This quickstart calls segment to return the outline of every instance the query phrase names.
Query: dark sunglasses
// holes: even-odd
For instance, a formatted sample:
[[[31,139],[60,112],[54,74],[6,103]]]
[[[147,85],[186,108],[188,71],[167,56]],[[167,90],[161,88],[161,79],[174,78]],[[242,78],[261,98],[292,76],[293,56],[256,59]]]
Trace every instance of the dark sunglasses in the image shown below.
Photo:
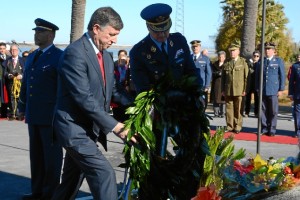
[[[261,57],[258,55],[252,55],[255,57]]]

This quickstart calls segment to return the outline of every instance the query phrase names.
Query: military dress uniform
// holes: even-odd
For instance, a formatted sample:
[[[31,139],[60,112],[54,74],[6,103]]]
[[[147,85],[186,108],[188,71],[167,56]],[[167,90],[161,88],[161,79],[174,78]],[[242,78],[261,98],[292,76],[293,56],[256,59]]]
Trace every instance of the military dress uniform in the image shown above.
[[[193,76],[197,78],[195,80],[199,87],[204,84],[201,83],[199,70],[197,69],[193,60],[192,59],[189,46],[188,46],[186,38],[180,33],[169,33],[172,22],[169,16],[172,10],[172,9],[168,4],[156,3],[148,6],[142,10],[141,17],[146,20],[146,24],[149,31],[149,34],[132,48],[130,52],[130,62],[132,78],[137,94],[153,89],[155,85],[165,78],[167,75],[171,75],[172,79],[179,80],[185,76]],[[167,198],[168,195],[161,191],[167,186],[165,176],[159,176],[157,171],[154,166],[155,161],[151,161],[150,174],[145,184],[141,184],[139,191],[139,197],[146,200],[150,199]],[[190,181],[189,190],[191,190],[186,192],[190,198],[195,195],[198,185],[198,179],[196,184],[194,180]],[[162,133],[154,126],[154,130],[156,137],[156,154],[159,154],[161,138]],[[158,35],[162,36],[158,40],[154,37]],[[148,191],[157,191],[152,193]],[[153,166],[155,173],[153,174]],[[151,184],[155,182],[156,184]]]
[[[261,118],[262,128],[261,133],[270,135],[274,136],[276,132],[277,121],[278,109],[278,92],[285,90],[285,72],[284,63],[282,59],[274,56],[270,59],[265,57],[263,60],[263,68],[262,101],[262,107]],[[259,81],[261,65],[261,59],[256,63],[255,84],[256,91],[259,92],[259,85],[260,87]]]
[[[202,82],[201,88],[202,86],[203,91],[207,91],[204,94],[205,105],[205,109],[206,109],[208,101],[208,91],[210,88],[211,81],[212,75],[212,70],[211,63],[209,57],[204,55],[201,52],[199,55],[191,54],[191,56],[193,60],[195,63],[195,65],[198,70],[200,74],[201,84]],[[196,45],[200,45],[200,41],[196,40],[194,40],[190,42],[192,46],[196,44]]]
[[[31,186],[32,194],[24,195],[22,200],[37,199],[50,199],[59,183],[63,156],[62,152],[62,148],[57,141],[53,139],[53,127],[52,125],[56,101],[57,85],[57,68],[60,56],[61,56],[63,51],[52,44],[43,49],[38,49],[31,53],[26,60],[22,82],[20,96],[18,106],[20,113],[25,113],[25,121],[28,125],[30,154],[31,176]],[[59,28],[53,24],[42,19],[39,18],[35,20],[36,27],[32,30],[39,31],[55,31]]]
[[[291,96],[294,102],[294,115],[295,129],[295,133],[299,138],[300,132],[300,62],[297,62],[292,65],[289,83],[289,90],[288,95]]]
[[[171,71],[174,78],[179,79],[186,75],[193,75],[197,77],[200,85],[199,74],[191,57],[189,47],[185,38],[179,33],[170,33],[169,37],[166,42],[167,44],[167,51],[168,57],[164,56],[159,46],[151,39],[150,35],[147,36],[141,41],[135,45],[133,47],[130,52],[130,62],[132,77],[137,93],[144,91],[149,90],[162,78],[167,74],[169,69]]]
[[[242,126],[242,119],[241,110],[242,96],[245,91],[247,86],[248,66],[244,58],[238,57],[236,61],[234,60],[227,61],[224,65],[222,72],[222,79],[221,77],[222,85],[221,83],[222,91],[225,95],[226,109],[226,121],[227,125],[226,130],[229,131],[233,131],[237,133],[241,132]]]

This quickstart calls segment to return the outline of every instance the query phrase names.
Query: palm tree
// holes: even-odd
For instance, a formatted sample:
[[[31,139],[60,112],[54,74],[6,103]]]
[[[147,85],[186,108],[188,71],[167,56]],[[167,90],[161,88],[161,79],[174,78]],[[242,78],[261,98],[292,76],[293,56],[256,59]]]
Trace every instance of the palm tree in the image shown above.
[[[243,25],[241,43],[241,55],[245,58],[250,58],[252,53],[255,49],[256,29],[257,16],[258,10],[258,0],[244,0],[244,8]]]
[[[71,26],[70,43],[71,43],[80,38],[83,33],[84,23],[85,14],[86,0],[72,0],[72,11],[71,22]]]

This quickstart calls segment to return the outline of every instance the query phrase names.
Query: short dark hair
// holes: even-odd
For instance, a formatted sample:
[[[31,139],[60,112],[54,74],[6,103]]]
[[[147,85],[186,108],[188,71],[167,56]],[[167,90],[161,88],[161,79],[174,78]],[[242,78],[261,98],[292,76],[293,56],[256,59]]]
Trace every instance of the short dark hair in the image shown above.
[[[127,51],[123,49],[122,49],[118,51],[118,57],[121,53],[125,53],[125,55],[127,55]]]
[[[113,8],[109,7],[100,7],[102,8],[98,8],[92,15],[88,25],[87,29],[91,31],[92,30],[94,25],[97,24],[98,24],[102,27],[104,27],[108,25],[112,26],[113,28],[117,30],[121,30],[123,28],[123,24],[122,20],[120,16]]]
[[[2,42],[0,42],[0,46],[5,46],[6,48],[6,43]]]
[[[261,55],[259,51],[257,50],[255,50],[252,55],[258,54],[260,56]]]

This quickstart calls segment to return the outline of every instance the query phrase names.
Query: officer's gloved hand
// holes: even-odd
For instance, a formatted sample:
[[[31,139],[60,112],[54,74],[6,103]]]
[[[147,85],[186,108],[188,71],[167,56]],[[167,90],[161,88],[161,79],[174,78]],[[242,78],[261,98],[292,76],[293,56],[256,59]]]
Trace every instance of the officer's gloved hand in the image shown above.
[[[171,105],[169,106],[176,105],[181,105],[187,102],[189,99],[188,95],[184,92],[177,90],[171,90],[166,93],[166,100],[167,105]]]

